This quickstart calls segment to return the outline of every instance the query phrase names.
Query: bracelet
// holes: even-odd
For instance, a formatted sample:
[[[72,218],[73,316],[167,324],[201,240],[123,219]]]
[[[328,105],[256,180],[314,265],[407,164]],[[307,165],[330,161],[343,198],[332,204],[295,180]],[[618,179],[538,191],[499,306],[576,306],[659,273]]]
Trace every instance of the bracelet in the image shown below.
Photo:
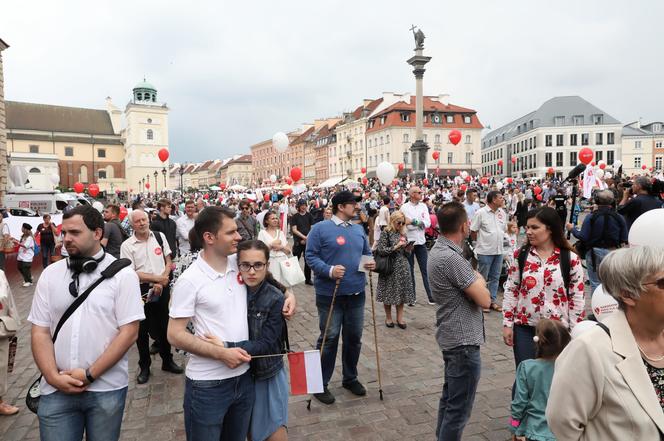
[[[87,380],[90,384],[94,382],[95,380],[95,378],[91,375],[90,370],[88,367],[85,371],[86,378]]]

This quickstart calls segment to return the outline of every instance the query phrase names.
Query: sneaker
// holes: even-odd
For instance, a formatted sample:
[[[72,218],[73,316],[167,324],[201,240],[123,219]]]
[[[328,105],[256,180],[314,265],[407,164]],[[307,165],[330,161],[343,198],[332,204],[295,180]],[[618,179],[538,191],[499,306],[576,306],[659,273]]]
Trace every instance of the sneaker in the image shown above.
[[[430,305],[434,305],[437,303],[430,301],[428,301],[428,304]]]
[[[324,392],[322,393],[318,393],[314,394],[314,398],[315,398],[322,403],[328,405],[335,403],[335,399],[334,395],[330,392],[327,386],[324,387]]]
[[[366,395],[366,389],[360,382],[356,380],[355,382],[348,384],[342,384],[343,387],[348,390],[355,395],[359,396],[363,396]]]
[[[30,282],[25,282],[21,285],[24,287],[28,287],[32,285]]]
[[[408,306],[410,307],[414,307],[415,305],[415,303],[409,303]]]

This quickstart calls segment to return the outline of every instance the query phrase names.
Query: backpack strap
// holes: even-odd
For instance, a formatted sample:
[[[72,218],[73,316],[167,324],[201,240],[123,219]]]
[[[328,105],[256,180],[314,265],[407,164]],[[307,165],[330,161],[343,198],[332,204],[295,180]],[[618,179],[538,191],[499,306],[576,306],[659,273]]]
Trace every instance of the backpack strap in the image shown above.
[[[597,323],[596,321],[597,326],[598,326],[604,330],[609,337],[611,336],[610,330],[609,329],[605,324],[598,321]]]
[[[566,294],[569,302],[569,296],[570,274],[570,262],[571,254],[570,250],[566,249],[561,249],[560,254],[560,263],[561,273],[565,286]]]

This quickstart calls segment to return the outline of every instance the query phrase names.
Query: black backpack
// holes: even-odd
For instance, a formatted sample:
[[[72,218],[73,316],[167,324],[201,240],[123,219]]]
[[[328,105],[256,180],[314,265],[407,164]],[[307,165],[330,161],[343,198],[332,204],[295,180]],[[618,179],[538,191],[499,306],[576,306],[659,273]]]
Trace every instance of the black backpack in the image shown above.
[[[569,300],[570,271],[570,258],[571,252],[567,249],[560,249],[560,265],[561,273],[565,285],[566,295]],[[523,278],[523,271],[527,257],[530,251],[530,245],[526,244],[521,247],[518,256],[519,277],[520,285]]]

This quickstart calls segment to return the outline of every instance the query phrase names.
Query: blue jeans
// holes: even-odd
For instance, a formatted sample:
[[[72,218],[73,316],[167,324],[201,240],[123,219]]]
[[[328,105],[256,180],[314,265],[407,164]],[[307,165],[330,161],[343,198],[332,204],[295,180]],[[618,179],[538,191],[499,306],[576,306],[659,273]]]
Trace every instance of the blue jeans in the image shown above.
[[[239,376],[222,380],[192,380],[187,377],[185,381],[184,408],[185,430],[187,440],[192,441],[244,441],[247,437],[255,394],[253,380],[249,371]]]
[[[332,376],[334,370],[340,333],[342,337],[342,362],[343,384],[350,384],[357,381],[357,366],[360,354],[364,319],[365,292],[354,295],[337,295],[329,328],[327,332],[325,346],[322,350],[321,362],[322,366],[323,384],[327,386]],[[322,341],[327,318],[333,296],[316,295],[316,305],[318,310],[320,334],[316,348],[321,349]]]
[[[522,325],[513,325],[513,350],[516,368],[523,361],[536,358],[536,346],[533,338],[536,334],[534,326]],[[512,389],[512,399],[514,398],[516,382],[516,377]]]
[[[487,282],[487,286],[490,292],[492,304],[496,302],[499,280],[502,268],[503,256],[502,254],[494,255],[482,255],[478,254],[478,271],[480,272]]]
[[[452,349],[443,351],[444,367],[444,384],[439,406],[438,418],[436,432],[438,441],[457,441],[461,439],[465,426],[471,414],[481,370],[480,346],[459,346]]]
[[[602,261],[611,251],[607,249],[601,248],[592,248],[586,255],[586,266],[589,282],[590,280],[591,292],[593,294],[595,290],[601,283],[597,271]],[[595,265],[593,265],[592,253],[594,252],[595,258]]]
[[[57,391],[51,394],[41,396],[39,404],[38,413],[40,436],[41,441],[81,441],[85,430],[86,439],[90,441],[115,441],[119,439],[121,426],[127,391],[127,387],[118,390],[106,392],[84,392],[80,394],[70,395]]]
[[[41,252],[43,268],[46,268],[50,263],[50,259],[55,253],[55,244],[43,244],[39,247],[41,248]]]
[[[412,283],[415,290],[414,266],[415,260],[416,257],[421,272],[424,286],[429,302],[433,302],[429,285],[427,269],[428,250],[424,244],[422,245],[414,245],[412,253],[407,253],[407,256],[410,267]]]

